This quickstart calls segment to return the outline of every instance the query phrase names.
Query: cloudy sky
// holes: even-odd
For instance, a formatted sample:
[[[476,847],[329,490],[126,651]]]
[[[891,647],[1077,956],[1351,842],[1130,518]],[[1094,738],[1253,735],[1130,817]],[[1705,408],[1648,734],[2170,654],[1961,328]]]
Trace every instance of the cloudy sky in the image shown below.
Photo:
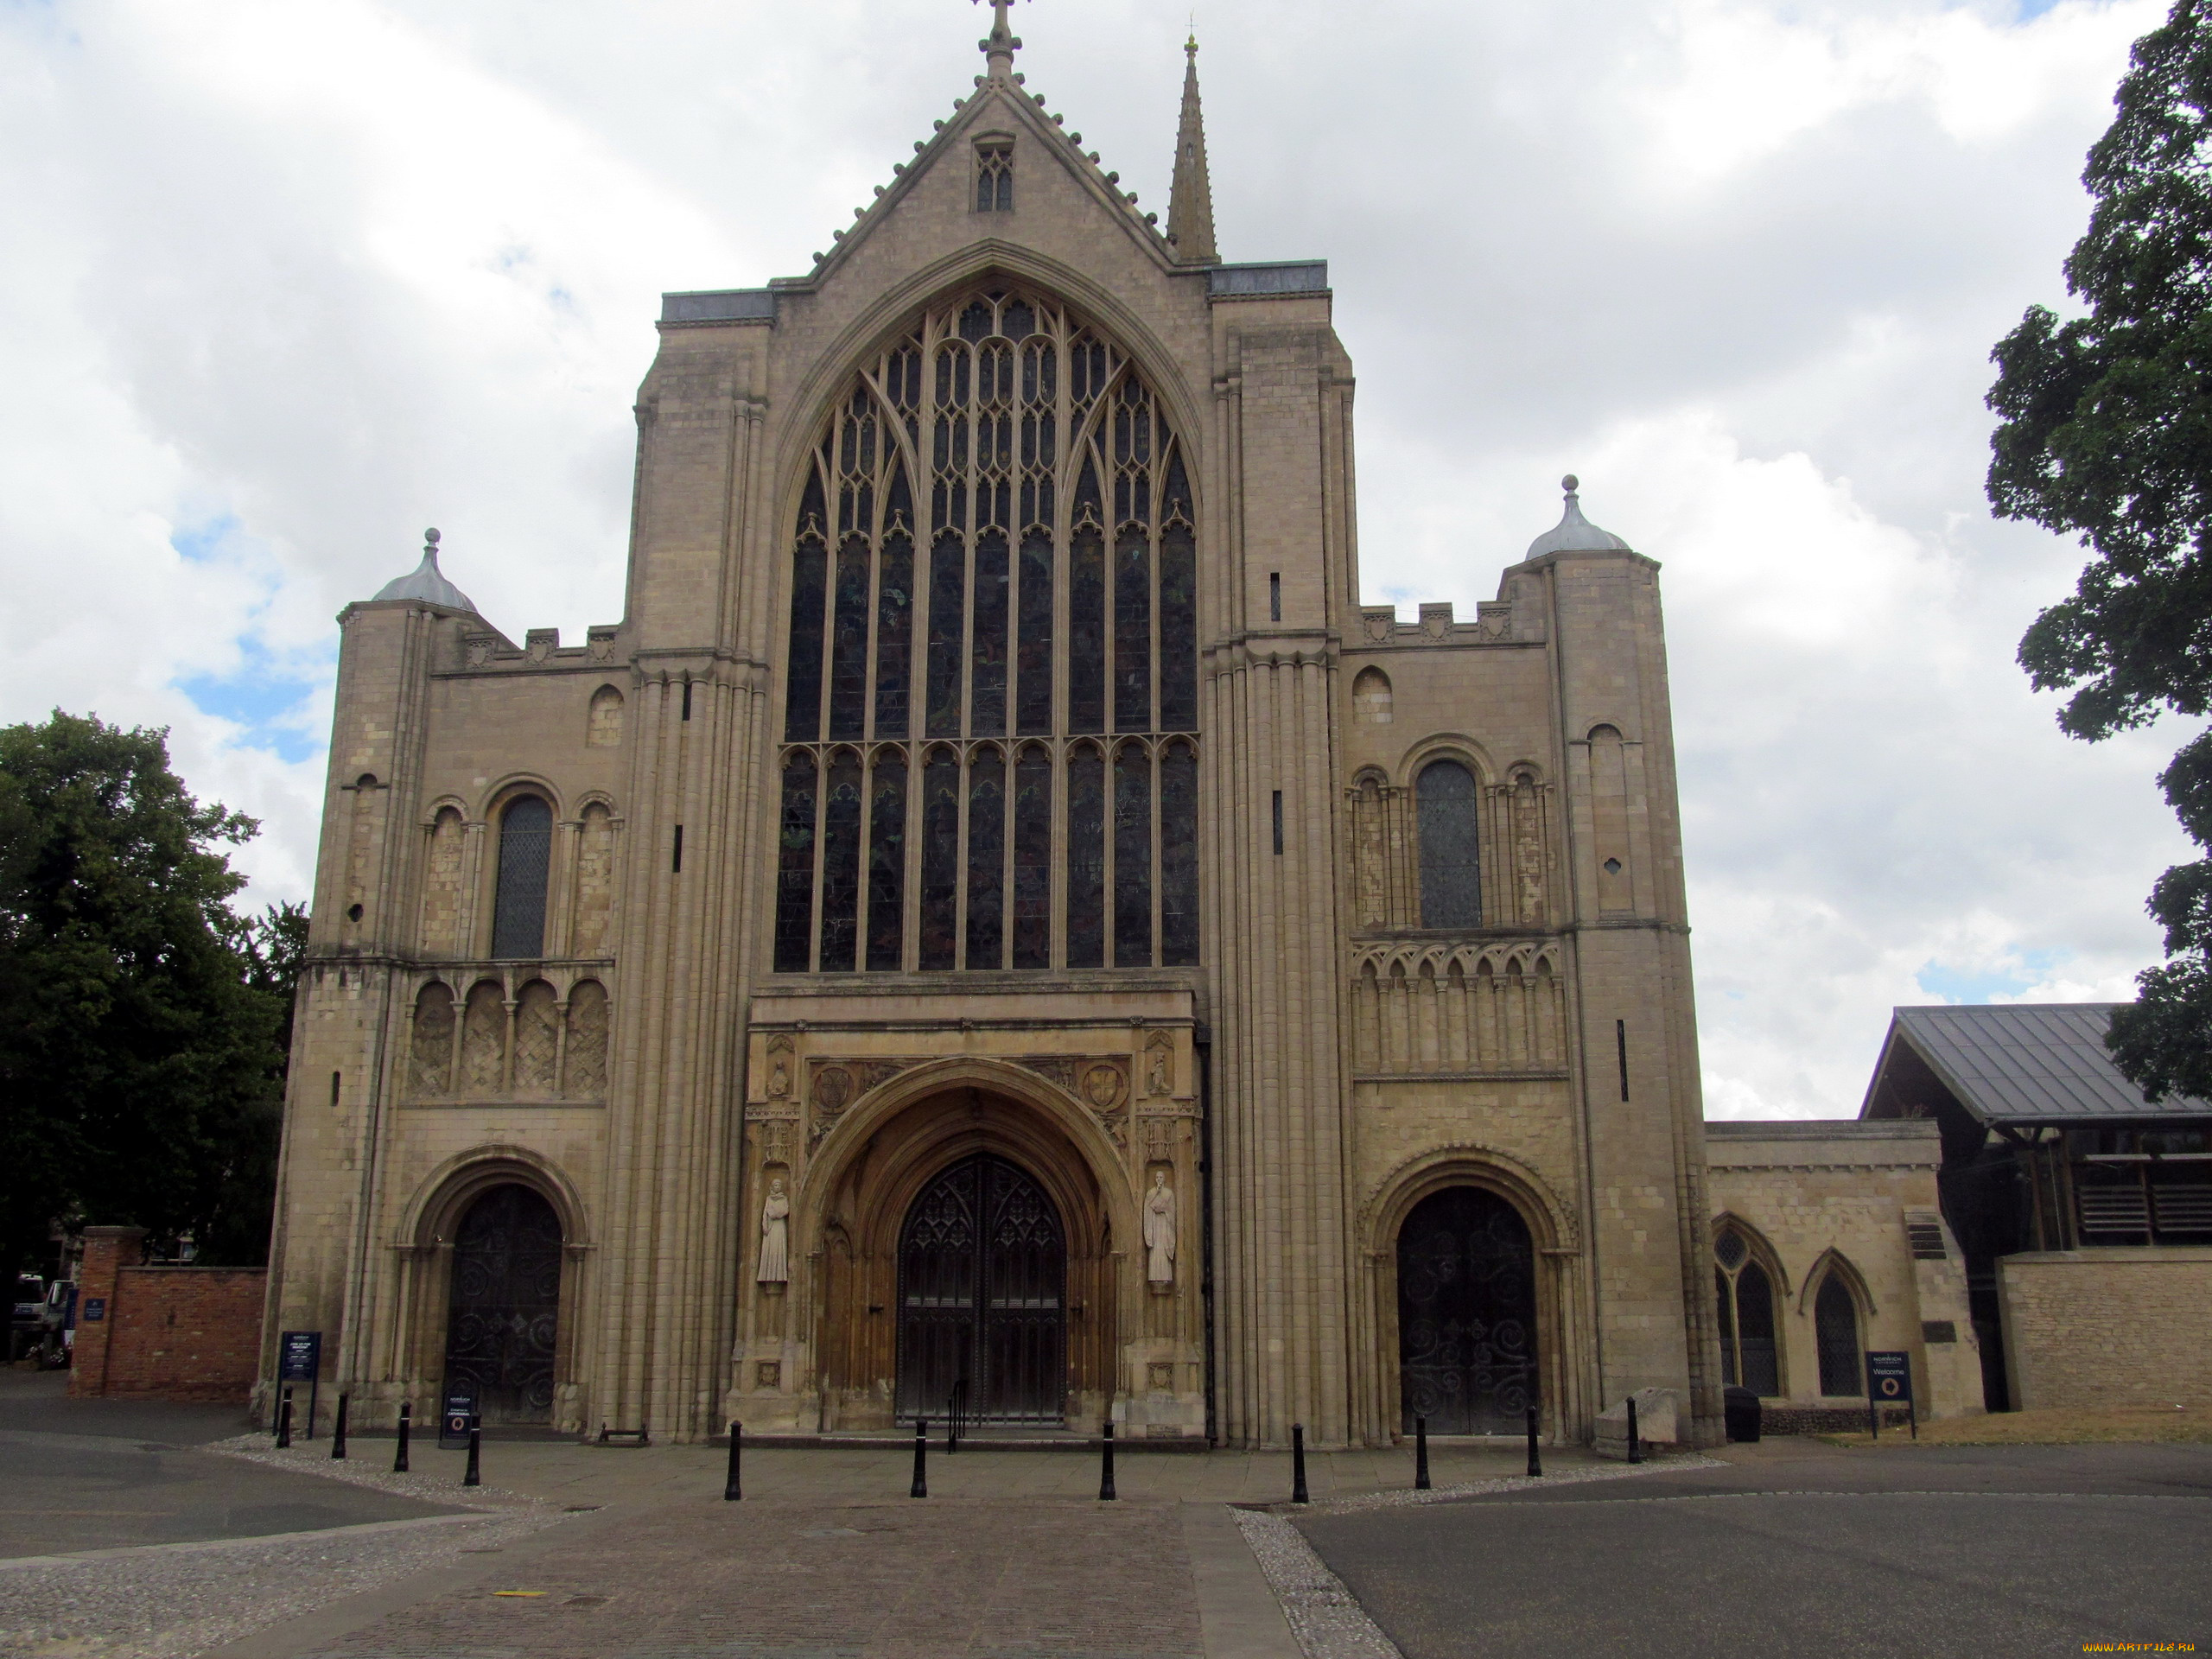
[[[1363,561],[1369,600],[1477,601],[1557,512],[1557,476],[1580,472],[1590,516],[1664,563],[1709,1114],[1815,1116],[1854,1112],[1892,1003],[2125,996],[2158,942],[2140,906],[2152,879],[2186,850],[2152,779],[2183,733],[2157,730],[2093,748],[2063,739],[2011,659],[2022,626],[2071,584],[2077,550],[1986,512],[1986,353],[2030,302],[2062,302],[2059,263],[2086,221],[2078,175],[2133,41],[2164,15],[2155,0],[1742,0],[1204,1],[1198,15],[1220,242],[1230,260],[1327,257],[1339,331],[1359,367]],[[0,19],[0,720],[61,708],[167,727],[188,779],[265,824],[243,857],[256,902],[303,896],[311,872],[339,607],[412,565],[424,524],[444,531],[448,572],[507,633],[618,618],[637,384],[652,355],[658,293],[797,275],[976,73],[983,13],[938,0],[13,0]],[[1018,9],[1028,79],[1153,207],[1164,209],[1189,0],[1041,0]]]

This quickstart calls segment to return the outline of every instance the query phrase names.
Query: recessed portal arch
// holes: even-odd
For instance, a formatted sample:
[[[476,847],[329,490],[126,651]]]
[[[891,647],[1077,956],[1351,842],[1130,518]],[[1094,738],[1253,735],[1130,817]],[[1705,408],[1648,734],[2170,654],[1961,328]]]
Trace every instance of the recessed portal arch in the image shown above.
[[[1399,1229],[1397,1245],[1401,1395],[1404,1432],[1411,1433],[1421,1417],[1432,1433],[1458,1434],[1520,1432],[1537,1388],[1537,1303],[1534,1243],[1527,1224],[1507,1198],[1483,1186],[1450,1185],[1431,1193],[1414,1205]]]
[[[550,1421],[554,1400],[563,1247],[561,1223],[552,1206],[534,1187],[510,1180],[480,1192],[463,1214],[454,1242],[443,1376],[445,1389],[470,1387],[485,1421],[513,1423]]]

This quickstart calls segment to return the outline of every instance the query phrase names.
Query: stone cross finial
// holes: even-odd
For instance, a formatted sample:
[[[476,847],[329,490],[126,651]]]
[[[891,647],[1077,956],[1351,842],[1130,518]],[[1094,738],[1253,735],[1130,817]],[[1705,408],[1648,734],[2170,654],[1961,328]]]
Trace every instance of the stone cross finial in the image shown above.
[[[979,44],[979,49],[985,54],[989,77],[1001,79],[1011,78],[1014,54],[1023,43],[1010,32],[1008,14],[1014,0],[988,0],[995,16],[990,35]]]

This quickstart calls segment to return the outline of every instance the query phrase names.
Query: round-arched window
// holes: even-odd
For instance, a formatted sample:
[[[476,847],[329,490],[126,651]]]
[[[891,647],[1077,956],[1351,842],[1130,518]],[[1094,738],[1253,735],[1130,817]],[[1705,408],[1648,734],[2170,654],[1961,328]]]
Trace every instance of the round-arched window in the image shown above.
[[[552,835],[552,813],[549,804],[540,797],[524,794],[511,802],[501,815],[492,955],[502,958],[535,958],[543,955],[547,887]]]
[[[1455,760],[1438,760],[1423,767],[1416,781],[1416,803],[1421,882],[1421,925],[1429,928],[1474,928],[1482,924],[1478,821],[1475,779],[1465,766]]]

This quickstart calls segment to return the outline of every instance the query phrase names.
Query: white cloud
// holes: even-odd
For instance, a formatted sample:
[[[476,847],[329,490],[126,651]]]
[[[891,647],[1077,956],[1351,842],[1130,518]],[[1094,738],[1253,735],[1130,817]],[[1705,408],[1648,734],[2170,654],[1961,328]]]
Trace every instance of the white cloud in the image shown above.
[[[2030,302],[2063,299],[2057,265],[2086,217],[2076,178],[2133,38],[2158,22],[2157,0],[2069,1],[2024,22],[2004,0],[1406,5],[1348,12],[1333,0],[1224,0],[1200,18],[1218,216],[1229,257],[1330,257],[1340,328],[1359,365],[1363,552],[1370,595],[1475,601],[1556,511],[1555,478],[1581,473],[1591,515],[1664,562],[1710,1109],[1725,1114],[1854,1110],[1889,1006],[1964,988],[1993,996],[2119,995],[2158,948],[2141,897],[2184,846],[2150,781],[2177,735],[2152,731],[2093,749],[2063,741],[2010,659],[2021,627],[2069,585],[2078,552],[2037,531],[1990,522],[1982,499],[1988,348]],[[0,14],[0,550],[16,628],[0,671],[0,719],[61,706],[167,725],[194,785],[268,820],[245,859],[260,899],[302,894],[311,874],[334,612],[410,564],[424,524],[446,531],[448,571],[508,630],[610,620],[620,609],[635,385],[650,360],[658,290],[753,283],[799,270],[968,83],[982,19],[932,0],[657,0],[613,10],[567,0],[68,0]],[[1163,208],[1186,8],[1161,0],[1023,10],[1029,80],[1145,197]]]

